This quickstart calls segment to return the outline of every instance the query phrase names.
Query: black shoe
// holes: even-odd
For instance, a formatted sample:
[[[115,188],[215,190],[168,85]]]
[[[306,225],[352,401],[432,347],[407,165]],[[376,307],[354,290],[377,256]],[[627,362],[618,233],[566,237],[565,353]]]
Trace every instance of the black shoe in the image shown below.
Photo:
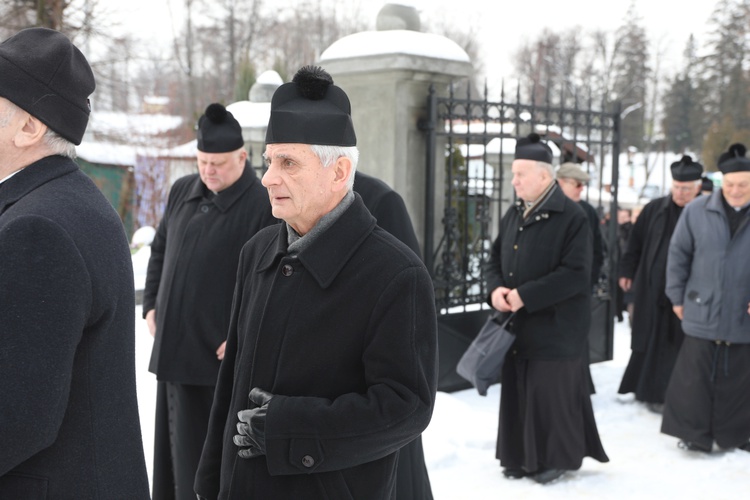
[[[505,478],[512,479],[520,479],[525,477],[529,474],[526,471],[520,468],[511,468],[505,467],[502,472]]]
[[[740,450],[750,452],[750,441],[738,446],[739,451]]]
[[[710,453],[711,449],[698,444],[682,440],[679,440],[677,446],[681,449],[694,452]]]
[[[567,470],[561,469],[545,469],[547,470],[542,470],[530,476],[536,482],[540,484],[547,484],[561,477]]]

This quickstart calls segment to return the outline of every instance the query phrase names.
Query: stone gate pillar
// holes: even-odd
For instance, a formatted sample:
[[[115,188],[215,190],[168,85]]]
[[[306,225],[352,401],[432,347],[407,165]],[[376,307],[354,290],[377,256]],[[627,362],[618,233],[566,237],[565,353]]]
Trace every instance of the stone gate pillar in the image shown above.
[[[359,169],[384,181],[402,195],[410,214],[422,248],[425,229],[425,192],[426,148],[425,134],[417,128],[419,120],[426,117],[429,85],[434,85],[438,95],[446,95],[451,83],[468,78],[472,69],[469,57],[459,45],[445,37],[419,31],[419,16],[415,8],[394,4],[386,4],[378,14],[377,31],[360,32],[340,39],[322,53],[318,64],[331,74],[336,84],[345,90],[352,104],[352,113],[360,154]],[[442,203],[444,173],[441,160],[445,155],[443,142],[439,141],[437,155],[439,168],[436,173],[438,205]],[[439,224],[442,217],[442,206],[437,206],[435,223]]]

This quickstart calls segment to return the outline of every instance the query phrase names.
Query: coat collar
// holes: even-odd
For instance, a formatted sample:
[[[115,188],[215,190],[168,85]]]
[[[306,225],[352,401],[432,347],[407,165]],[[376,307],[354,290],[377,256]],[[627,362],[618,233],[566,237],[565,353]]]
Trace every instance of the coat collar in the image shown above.
[[[351,206],[323,233],[308,246],[299,252],[298,257],[300,262],[322,288],[327,288],[334,280],[365,240],[372,232],[376,224],[376,220],[366,208],[359,194],[355,193],[355,199]],[[268,246],[259,260],[257,272],[262,272],[274,266],[281,258],[287,254],[287,233],[286,224],[281,223],[276,238]]]
[[[551,212],[562,212],[567,198],[560,188],[556,184],[548,195],[546,200],[538,207],[534,211],[526,220],[530,222],[536,218],[532,215],[538,215],[545,219],[548,218]],[[520,216],[523,217],[525,206],[524,200],[518,198],[515,203],[516,210],[518,211]]]
[[[78,170],[78,165],[71,159],[63,156],[53,155],[41,159],[24,168],[15,175],[4,182],[0,194],[0,214],[4,212],[6,208],[25,196],[30,192],[42,185],[50,181]]]
[[[221,212],[225,212],[229,210],[234,203],[238,201],[253,184],[258,181],[257,175],[247,159],[243,172],[239,179],[233,184],[213,197],[212,201]],[[208,191],[198,174],[186,199],[188,201],[203,198]]]

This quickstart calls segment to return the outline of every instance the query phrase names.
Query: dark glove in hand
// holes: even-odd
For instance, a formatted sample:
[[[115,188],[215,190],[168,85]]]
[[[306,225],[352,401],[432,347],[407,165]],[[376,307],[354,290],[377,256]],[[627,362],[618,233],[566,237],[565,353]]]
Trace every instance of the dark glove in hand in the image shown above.
[[[249,401],[257,407],[238,412],[239,423],[237,425],[237,430],[239,434],[234,436],[233,441],[239,447],[238,456],[247,459],[266,454],[265,439],[265,421],[267,413],[268,405],[274,395],[256,387],[251,390],[249,394]]]

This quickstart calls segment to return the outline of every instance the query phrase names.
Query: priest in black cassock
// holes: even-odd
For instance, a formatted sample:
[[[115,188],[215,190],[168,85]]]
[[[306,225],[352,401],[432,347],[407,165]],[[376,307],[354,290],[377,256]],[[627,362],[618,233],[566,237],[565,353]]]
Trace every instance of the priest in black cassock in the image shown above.
[[[672,311],[672,304],[664,293],[666,278],[666,265],[669,242],[683,208],[700,194],[703,167],[689,156],[683,156],[681,160],[671,165],[672,183],[670,195],[652,201],[646,205],[634,224],[624,253],[620,262],[619,285],[625,292],[632,291],[634,303],[632,318],[631,356],[618,390],[620,394],[634,393],[636,400],[645,403],[651,411],[660,412],[664,401],[664,396],[675,361],[684,336],[679,320]]]

